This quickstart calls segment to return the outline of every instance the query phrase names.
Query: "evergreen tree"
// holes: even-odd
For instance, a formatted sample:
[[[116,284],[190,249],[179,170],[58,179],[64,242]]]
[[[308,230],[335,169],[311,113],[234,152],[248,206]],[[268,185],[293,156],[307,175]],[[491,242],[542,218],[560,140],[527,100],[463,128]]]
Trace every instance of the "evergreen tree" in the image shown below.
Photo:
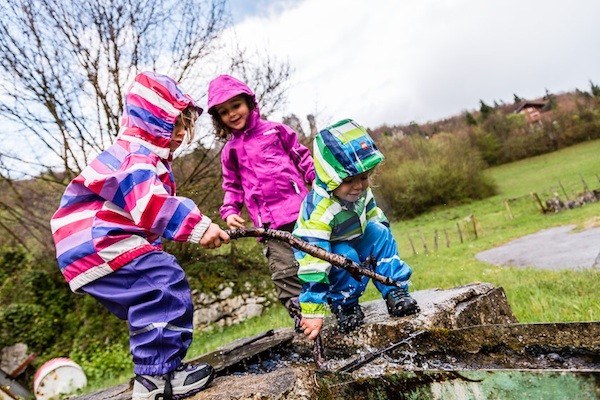
[[[591,94],[596,98],[600,99],[600,86],[596,85],[590,80],[591,90]]]
[[[480,112],[484,120],[488,118],[487,117],[493,113],[494,109],[488,105],[482,100],[480,98]]]
[[[513,94],[514,98],[514,104],[518,104],[522,102],[524,100],[517,95],[518,94]]]

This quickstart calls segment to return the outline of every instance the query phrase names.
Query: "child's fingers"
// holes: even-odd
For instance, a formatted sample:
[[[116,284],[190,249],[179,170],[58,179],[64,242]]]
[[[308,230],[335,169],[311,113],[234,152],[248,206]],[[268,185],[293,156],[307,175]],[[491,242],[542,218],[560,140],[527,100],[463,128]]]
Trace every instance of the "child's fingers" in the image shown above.
[[[228,234],[224,231],[221,231],[219,235],[219,237],[223,242],[224,243],[228,243],[230,242],[230,238]]]

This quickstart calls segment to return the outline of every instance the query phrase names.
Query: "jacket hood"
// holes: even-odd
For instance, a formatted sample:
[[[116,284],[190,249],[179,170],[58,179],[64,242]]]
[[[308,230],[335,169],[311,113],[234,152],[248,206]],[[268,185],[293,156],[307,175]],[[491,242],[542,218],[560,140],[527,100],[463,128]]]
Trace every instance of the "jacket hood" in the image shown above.
[[[251,89],[246,84],[235,78],[229,75],[220,75],[209,83],[208,94],[208,111],[212,116],[213,107],[225,102],[238,95],[242,94],[246,94],[251,97],[256,109],[258,109],[255,95]]]
[[[316,176],[316,184],[330,193],[338,187],[345,178],[355,176],[370,170],[383,161],[384,157],[364,127],[349,118],[338,122],[320,131],[314,139],[313,154]]]
[[[169,158],[171,137],[177,117],[189,106],[195,107],[200,115],[203,110],[197,104],[190,95],[185,93],[176,81],[167,76],[151,72],[142,72],[136,76],[125,97],[125,103],[121,122],[122,130],[121,135],[128,140],[139,142],[141,141],[162,158]]]

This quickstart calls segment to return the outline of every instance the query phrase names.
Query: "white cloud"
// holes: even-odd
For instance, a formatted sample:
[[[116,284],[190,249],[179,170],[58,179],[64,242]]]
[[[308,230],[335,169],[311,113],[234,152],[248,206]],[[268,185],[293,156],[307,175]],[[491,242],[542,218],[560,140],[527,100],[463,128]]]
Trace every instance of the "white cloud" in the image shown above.
[[[433,120],[478,108],[480,98],[489,104],[498,101],[512,102],[513,93],[525,98],[541,97],[547,90],[556,93],[578,89],[589,90],[589,80],[600,84],[600,56],[598,52],[600,4],[597,0],[530,0],[526,1],[448,0],[373,0],[369,1],[349,0],[280,0],[271,3],[274,8],[255,11],[235,27],[237,37],[248,46],[262,48],[283,59],[287,59],[295,70],[287,108],[282,114],[294,113],[301,116],[318,111],[320,124],[325,124],[341,118],[351,117],[369,127]]]

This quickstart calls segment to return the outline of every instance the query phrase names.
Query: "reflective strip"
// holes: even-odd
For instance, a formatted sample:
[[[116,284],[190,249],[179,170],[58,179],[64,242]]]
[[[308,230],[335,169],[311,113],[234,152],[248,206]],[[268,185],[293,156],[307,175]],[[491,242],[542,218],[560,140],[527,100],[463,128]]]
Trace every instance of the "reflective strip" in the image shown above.
[[[134,336],[145,333],[151,331],[155,329],[163,328],[171,331],[188,332],[192,333],[194,330],[175,326],[169,323],[165,322],[155,323],[150,324],[143,328],[134,331],[130,331],[130,336]]]

